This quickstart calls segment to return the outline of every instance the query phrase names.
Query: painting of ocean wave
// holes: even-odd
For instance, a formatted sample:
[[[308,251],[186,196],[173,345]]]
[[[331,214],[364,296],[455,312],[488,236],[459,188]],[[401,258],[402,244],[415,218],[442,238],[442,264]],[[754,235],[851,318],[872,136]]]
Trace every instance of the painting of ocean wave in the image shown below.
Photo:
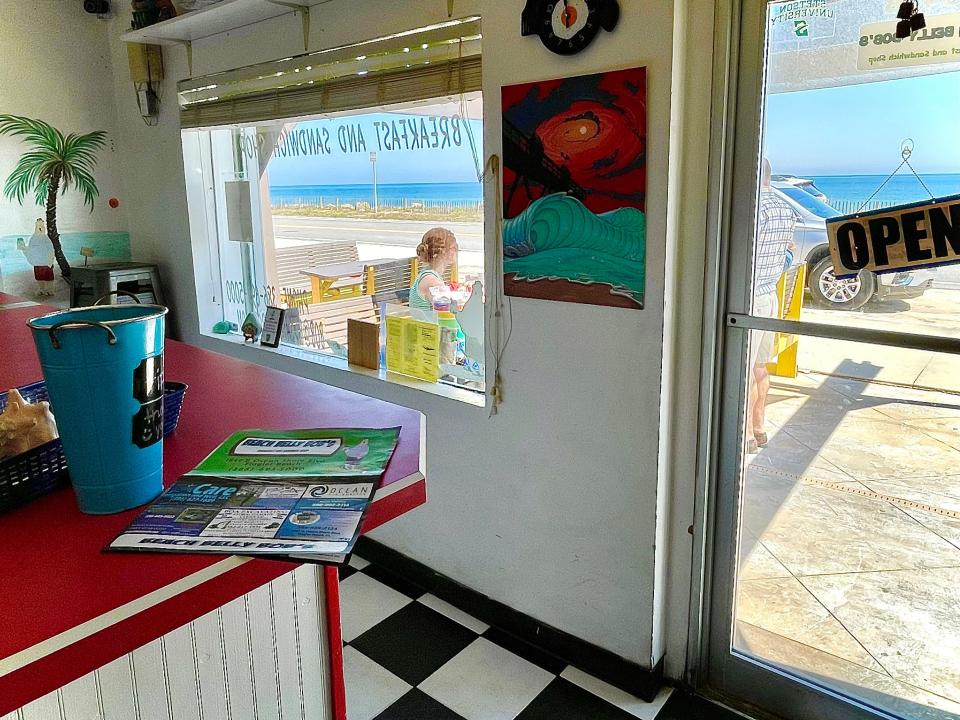
[[[505,293],[513,296],[640,309],[644,303],[646,246],[646,68],[626,70],[504,87],[502,91],[504,172],[503,283]]]
[[[629,299],[642,308],[645,277],[645,214],[634,208],[620,208],[606,213],[594,214],[575,198],[558,193],[537,199],[518,216],[504,221],[503,236],[504,272],[513,284],[543,281],[564,281],[586,286],[597,284],[609,287],[600,289],[600,296],[606,293]],[[553,287],[553,294],[563,295],[559,288]]]

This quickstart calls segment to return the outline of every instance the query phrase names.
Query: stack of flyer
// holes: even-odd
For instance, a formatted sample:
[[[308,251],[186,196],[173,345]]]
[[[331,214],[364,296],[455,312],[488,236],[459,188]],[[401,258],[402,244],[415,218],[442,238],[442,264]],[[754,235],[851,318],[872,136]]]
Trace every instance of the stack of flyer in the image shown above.
[[[108,548],[113,550],[261,555],[327,563],[345,563],[359,534],[362,520],[397,445],[400,428],[381,429],[316,429],[287,431],[247,430],[235,433],[190,472],[180,478],[142,512]]]

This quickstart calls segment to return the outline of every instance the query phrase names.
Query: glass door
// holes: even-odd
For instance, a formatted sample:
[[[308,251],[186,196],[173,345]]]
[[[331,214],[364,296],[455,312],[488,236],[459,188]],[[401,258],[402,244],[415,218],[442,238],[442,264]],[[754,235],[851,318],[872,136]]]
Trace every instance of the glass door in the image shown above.
[[[791,720],[881,717],[938,720],[960,717],[960,312],[960,265],[916,264],[845,273],[834,267],[826,228],[833,218],[914,205],[922,210],[935,201],[957,196],[957,222],[940,229],[960,242],[960,0],[925,2],[919,7],[883,0],[743,0],[739,22],[736,117],[723,242],[726,294],[716,418],[717,446],[705,684],[713,692]],[[938,230],[922,211],[913,229],[898,224],[897,232],[916,239],[916,256],[935,251]],[[893,231],[870,238],[872,252],[894,251]]]

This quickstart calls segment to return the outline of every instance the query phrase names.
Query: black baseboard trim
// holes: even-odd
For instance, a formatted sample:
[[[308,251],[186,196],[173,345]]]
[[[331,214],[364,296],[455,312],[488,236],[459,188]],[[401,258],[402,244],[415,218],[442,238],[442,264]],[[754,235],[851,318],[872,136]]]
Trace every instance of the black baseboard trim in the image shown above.
[[[417,561],[366,536],[361,536],[354,547],[358,555],[403,580],[414,584],[482,621],[511,635],[524,642],[647,702],[652,701],[663,685],[661,661],[651,670],[549,625],[465,586]]]
[[[713,699],[699,695],[685,688],[676,688],[657,716],[657,720],[747,720],[751,718],[760,716],[748,715],[732,709]]]

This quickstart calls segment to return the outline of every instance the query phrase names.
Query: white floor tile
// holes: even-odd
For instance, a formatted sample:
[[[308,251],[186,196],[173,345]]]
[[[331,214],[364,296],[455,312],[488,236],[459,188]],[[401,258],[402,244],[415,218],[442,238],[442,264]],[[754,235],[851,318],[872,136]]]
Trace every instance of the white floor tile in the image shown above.
[[[411,686],[354,648],[347,645],[343,651],[347,712],[347,720],[371,720],[410,690]]]
[[[340,583],[342,636],[345,642],[350,642],[369,629],[410,603],[411,599],[374,579],[358,571]]]
[[[429,593],[419,597],[418,601],[437,612],[477,633],[478,635],[484,633],[490,626],[477,619],[463,611]]]
[[[468,720],[511,720],[551,682],[554,676],[550,673],[483,638],[478,638],[449,662],[420,684],[418,688]]]
[[[661,690],[651,703],[646,702],[572,666],[567,666],[560,676],[570,682],[594,694],[610,703],[642,720],[654,720],[662,707],[670,695],[672,688],[666,687]]]
[[[352,567],[358,570],[362,570],[371,564],[370,562],[354,554],[351,558],[348,564]]]

